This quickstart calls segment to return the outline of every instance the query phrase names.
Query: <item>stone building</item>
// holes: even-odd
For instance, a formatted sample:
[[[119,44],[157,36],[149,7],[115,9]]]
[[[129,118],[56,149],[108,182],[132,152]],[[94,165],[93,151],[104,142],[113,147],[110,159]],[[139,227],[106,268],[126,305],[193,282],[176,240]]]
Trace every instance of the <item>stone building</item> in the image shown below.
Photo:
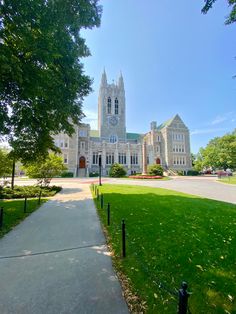
[[[99,169],[99,155],[101,155],[102,161],[102,175],[107,176],[110,168],[113,163],[122,164],[126,169],[128,174],[141,173],[145,173],[147,164],[161,164],[164,169],[171,171],[191,169],[191,161],[189,131],[181,119],[178,114],[158,127],[156,122],[151,122],[150,131],[144,134],[132,133],[126,132],[126,107],[124,83],[121,74],[117,83],[108,84],[105,70],[102,75],[98,100],[98,130],[91,130],[90,124],[82,124],[76,127],[76,131],[72,137],[62,134],[55,136],[55,143],[61,149],[64,160],[69,172],[73,172],[74,176],[87,176],[91,173],[96,173]]]

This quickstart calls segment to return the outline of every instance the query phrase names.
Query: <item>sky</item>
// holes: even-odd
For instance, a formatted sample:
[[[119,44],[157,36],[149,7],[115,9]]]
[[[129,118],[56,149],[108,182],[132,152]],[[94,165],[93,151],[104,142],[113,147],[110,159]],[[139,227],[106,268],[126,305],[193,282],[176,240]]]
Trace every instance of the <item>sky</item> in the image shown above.
[[[85,38],[92,56],[83,59],[85,73],[93,78],[93,92],[84,100],[83,109],[87,117],[82,121],[91,124],[92,129],[97,129],[97,110],[98,94],[101,77],[104,67],[107,75],[108,83],[116,82],[121,71],[124,79],[126,98],[126,122],[127,132],[145,133],[150,131],[150,121],[157,121],[158,125],[169,119],[178,113],[190,131],[191,148],[193,153],[197,153],[200,147],[206,146],[210,139],[232,131],[236,126],[236,79],[232,79],[236,72],[236,43],[235,39],[236,23],[228,26],[224,24],[225,19],[230,11],[225,0],[218,0],[210,11],[205,15],[201,14],[201,9],[204,4],[204,0],[180,0],[176,1],[156,0],[101,0],[100,4],[104,7],[100,27],[82,31],[81,35]]]

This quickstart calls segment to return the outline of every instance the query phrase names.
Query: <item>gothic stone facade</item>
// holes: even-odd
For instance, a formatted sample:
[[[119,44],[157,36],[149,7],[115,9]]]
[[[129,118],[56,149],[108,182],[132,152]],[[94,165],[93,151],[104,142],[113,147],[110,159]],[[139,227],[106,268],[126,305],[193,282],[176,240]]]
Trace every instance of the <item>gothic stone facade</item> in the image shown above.
[[[87,176],[91,173],[96,173],[99,169],[99,156],[101,153],[102,159],[102,175],[107,176],[110,168],[113,163],[122,164],[126,169],[128,174],[139,173],[144,173],[147,164],[160,164],[167,170],[186,170],[191,169],[191,160],[189,130],[181,119],[178,114],[171,119],[158,126],[156,122],[151,122],[150,130],[146,134],[126,133],[126,108],[124,84],[122,75],[121,74],[117,83],[108,84],[105,70],[101,80],[98,101],[98,130],[91,130],[89,124],[82,124],[76,127],[76,132],[71,138],[64,134],[55,135],[55,143],[61,149],[64,160],[69,172],[73,172],[74,176]]]

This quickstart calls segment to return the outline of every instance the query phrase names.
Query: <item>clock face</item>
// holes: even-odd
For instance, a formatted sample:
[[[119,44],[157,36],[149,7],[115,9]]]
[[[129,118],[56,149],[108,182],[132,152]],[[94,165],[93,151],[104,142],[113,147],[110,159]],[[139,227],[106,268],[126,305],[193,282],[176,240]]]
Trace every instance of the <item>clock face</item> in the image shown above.
[[[112,116],[109,118],[109,122],[111,126],[116,126],[118,123],[118,118],[114,116]]]

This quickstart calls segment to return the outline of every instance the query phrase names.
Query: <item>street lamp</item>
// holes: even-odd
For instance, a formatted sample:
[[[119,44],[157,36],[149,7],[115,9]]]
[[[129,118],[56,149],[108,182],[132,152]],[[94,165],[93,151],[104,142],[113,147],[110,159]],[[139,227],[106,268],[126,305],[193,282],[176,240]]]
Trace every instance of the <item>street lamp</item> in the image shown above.
[[[101,170],[102,166],[102,157],[100,152],[98,158],[99,156],[99,161],[98,159],[99,163],[99,186],[102,186],[101,179],[101,172],[102,168]]]

